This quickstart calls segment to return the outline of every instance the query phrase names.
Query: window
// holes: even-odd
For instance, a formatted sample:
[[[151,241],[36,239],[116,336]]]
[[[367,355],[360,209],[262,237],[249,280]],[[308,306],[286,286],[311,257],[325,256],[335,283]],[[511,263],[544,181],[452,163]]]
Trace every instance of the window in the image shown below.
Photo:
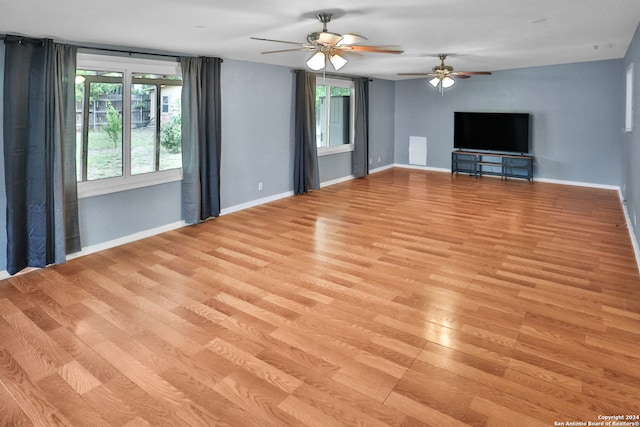
[[[76,83],[76,165],[78,176],[78,181],[84,181],[122,176],[122,121],[121,117],[122,107],[123,77],[121,72],[77,70]]]
[[[162,113],[168,113],[169,111],[169,96],[162,96]]]
[[[354,88],[353,81],[318,77],[316,85],[316,138],[319,155],[349,151],[353,151],[354,119]]]
[[[632,132],[633,128],[633,91],[634,69],[632,62],[628,67],[626,73],[626,94],[625,117],[625,132]]]
[[[179,64],[175,62],[83,54],[79,54],[76,77],[76,113],[77,147],[76,159],[79,197],[101,194],[181,179],[181,91],[182,85]]]

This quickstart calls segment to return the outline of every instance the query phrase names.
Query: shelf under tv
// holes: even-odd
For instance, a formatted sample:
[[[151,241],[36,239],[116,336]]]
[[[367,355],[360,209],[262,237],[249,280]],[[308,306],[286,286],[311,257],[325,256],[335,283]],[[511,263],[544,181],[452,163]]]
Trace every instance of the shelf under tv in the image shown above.
[[[499,176],[503,178],[521,178],[532,182],[533,176],[533,156],[522,154],[510,154],[487,152],[478,152],[459,149],[452,152],[452,173],[465,173],[475,176],[490,175]]]

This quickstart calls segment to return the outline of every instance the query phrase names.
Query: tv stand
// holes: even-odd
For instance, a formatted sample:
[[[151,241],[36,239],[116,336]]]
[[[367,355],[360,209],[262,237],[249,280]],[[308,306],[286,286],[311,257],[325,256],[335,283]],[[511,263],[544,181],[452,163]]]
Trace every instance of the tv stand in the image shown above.
[[[533,178],[533,156],[513,154],[501,154],[497,153],[457,150],[452,152],[452,173],[467,173],[474,176],[490,175],[499,176],[506,179],[510,177],[526,179],[531,182]]]

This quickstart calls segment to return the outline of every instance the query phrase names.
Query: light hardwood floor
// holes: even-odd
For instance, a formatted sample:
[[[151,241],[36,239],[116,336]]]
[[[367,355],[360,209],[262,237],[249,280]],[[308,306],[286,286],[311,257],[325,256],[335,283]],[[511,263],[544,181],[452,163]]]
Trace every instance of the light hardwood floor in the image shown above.
[[[640,280],[619,197],[615,191],[401,169],[393,169],[303,195],[284,199],[19,276],[0,282],[0,425],[153,426],[391,425],[396,426],[551,426],[568,421],[599,422],[599,416],[640,415]]]

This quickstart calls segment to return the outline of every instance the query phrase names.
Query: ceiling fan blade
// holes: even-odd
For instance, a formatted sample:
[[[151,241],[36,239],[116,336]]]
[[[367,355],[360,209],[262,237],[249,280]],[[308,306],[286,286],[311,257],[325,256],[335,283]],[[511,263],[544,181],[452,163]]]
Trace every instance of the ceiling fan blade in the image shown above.
[[[317,43],[326,44],[331,46],[335,46],[342,40],[343,36],[339,34],[325,31],[318,33]]]
[[[458,79],[466,79],[471,77],[471,75],[461,74],[455,73],[451,73],[450,77],[454,77]]]
[[[337,46],[346,45],[350,45],[360,43],[365,40],[367,40],[366,38],[360,35],[356,34],[344,34],[343,36],[342,34],[342,39],[335,45]]]
[[[285,52],[304,51],[308,51],[313,50],[305,47],[304,47],[300,47],[302,48],[286,49],[279,50],[265,51],[261,52],[261,54],[266,54],[281,53]]]
[[[396,75],[407,76],[417,76],[430,77],[434,77],[437,75],[430,73],[399,73]]]
[[[281,43],[292,44],[301,46],[304,44],[303,43],[287,41],[271,39],[263,38],[251,37],[249,38],[253,40],[264,41]]]
[[[363,53],[354,51],[352,50],[344,50],[337,47],[333,49],[334,54],[335,53],[339,53],[341,56],[346,57],[364,57]]]
[[[491,72],[479,71],[457,71],[451,74],[462,75],[492,75],[492,73]]]
[[[396,46],[371,46],[349,45],[344,46],[340,46],[340,48],[344,48],[346,50],[350,50],[364,52],[384,53],[395,54],[400,54],[405,52]]]

